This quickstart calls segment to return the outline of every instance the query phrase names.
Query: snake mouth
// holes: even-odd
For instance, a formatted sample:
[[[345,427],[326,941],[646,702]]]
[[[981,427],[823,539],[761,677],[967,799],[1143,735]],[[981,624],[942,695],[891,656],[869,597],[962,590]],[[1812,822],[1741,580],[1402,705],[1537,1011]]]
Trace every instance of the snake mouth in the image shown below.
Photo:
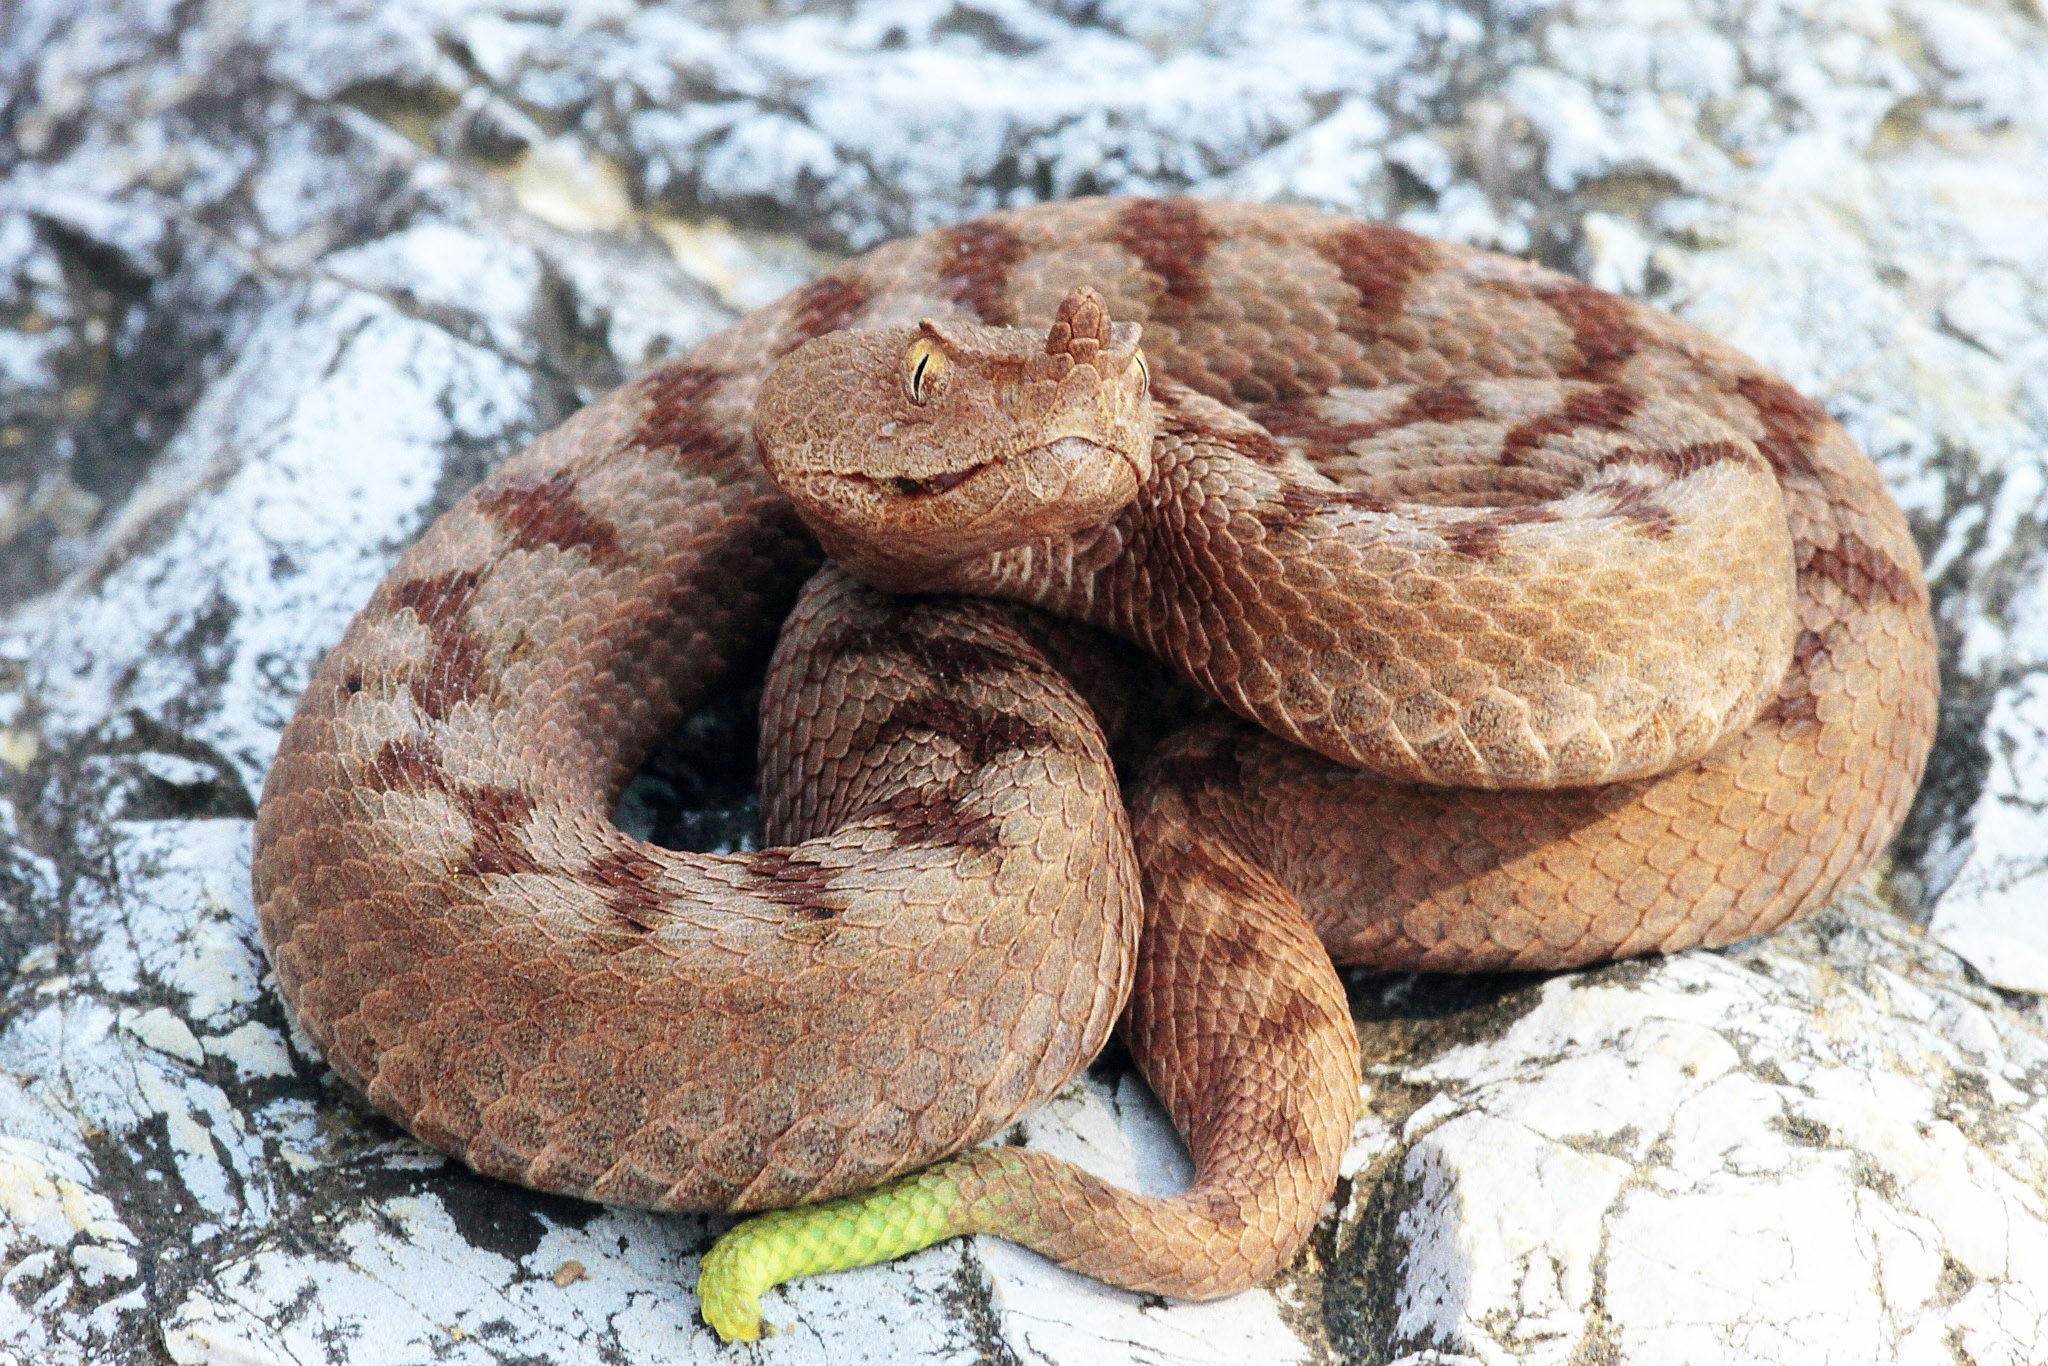
[[[1086,438],[1067,436],[1013,453],[998,456],[957,469],[927,476],[884,476],[858,472],[844,472],[840,477],[874,488],[894,498],[923,499],[939,496],[958,488],[995,467],[1041,455],[1049,456],[1056,465],[1069,466],[1100,457],[1106,451],[1112,451],[1129,466],[1142,483],[1143,473],[1131,455]]]
[[[890,491],[901,496],[928,497],[947,492],[985,471],[997,462],[992,460],[978,463],[961,469],[923,478],[895,477],[885,481]]]
[[[872,487],[898,498],[928,498],[948,492],[1003,461],[999,458],[980,462],[961,469],[923,477],[901,476],[878,476],[848,471],[840,477]]]

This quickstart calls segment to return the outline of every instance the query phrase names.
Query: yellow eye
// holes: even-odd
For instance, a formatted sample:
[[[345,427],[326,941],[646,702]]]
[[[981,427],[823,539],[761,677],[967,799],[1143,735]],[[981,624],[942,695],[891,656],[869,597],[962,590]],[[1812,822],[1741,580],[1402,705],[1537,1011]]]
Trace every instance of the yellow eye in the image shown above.
[[[904,356],[904,380],[906,392],[913,403],[923,404],[926,400],[932,384],[950,363],[945,354],[928,338],[921,337],[911,343]]]
[[[1141,353],[1134,355],[1131,368],[1139,378],[1141,387],[1149,389],[1149,368]]]

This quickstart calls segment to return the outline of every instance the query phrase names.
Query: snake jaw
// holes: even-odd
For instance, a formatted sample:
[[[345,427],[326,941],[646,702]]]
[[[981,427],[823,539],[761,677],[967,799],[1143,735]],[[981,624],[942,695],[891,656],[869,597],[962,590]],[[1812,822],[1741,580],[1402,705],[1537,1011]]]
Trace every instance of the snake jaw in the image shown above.
[[[1114,453],[1131,470],[1134,483],[1142,483],[1147,474],[1137,459],[1129,453],[1083,437],[1065,436],[1027,448],[1011,456],[997,456],[933,475],[903,475],[885,476],[859,471],[842,471],[838,477],[874,489],[891,498],[928,499],[947,493],[992,470],[1021,464],[1028,468],[1040,461],[1062,469],[1078,467],[1085,461]]]
[[[1106,524],[1131,503],[1150,473],[1149,447],[1140,451],[1064,421],[1012,447],[959,452],[951,467],[932,470],[933,459],[876,462],[878,468],[838,467],[775,470],[779,485],[830,556],[870,585],[898,592],[944,592],[956,569],[1013,547],[1075,535]]]

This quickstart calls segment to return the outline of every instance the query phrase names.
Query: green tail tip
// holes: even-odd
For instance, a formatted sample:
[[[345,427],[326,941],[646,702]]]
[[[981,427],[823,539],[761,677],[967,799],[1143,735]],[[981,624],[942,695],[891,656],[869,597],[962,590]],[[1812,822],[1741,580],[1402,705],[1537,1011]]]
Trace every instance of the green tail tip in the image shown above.
[[[915,1252],[966,1230],[949,1217],[960,1201],[958,1185],[946,1164],[866,1192],[822,1204],[772,1212],[745,1221],[723,1235],[703,1257],[697,1289],[703,1318],[725,1342],[758,1340],[761,1335],[761,1294],[795,1277],[871,1265]]]
[[[698,1288],[702,1316],[724,1342],[757,1341],[761,1335],[760,1295],[786,1278],[776,1271],[777,1249],[757,1230],[763,1220],[752,1220],[723,1235],[702,1260]]]

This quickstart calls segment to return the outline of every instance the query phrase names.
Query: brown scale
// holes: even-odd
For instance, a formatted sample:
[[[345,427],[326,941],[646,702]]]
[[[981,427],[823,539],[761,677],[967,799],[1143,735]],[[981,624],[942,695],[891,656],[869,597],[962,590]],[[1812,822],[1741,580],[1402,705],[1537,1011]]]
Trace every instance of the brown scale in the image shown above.
[[[1358,1104],[1357,1045],[1332,962],[1438,970],[1550,968],[1744,938],[1814,909],[1867,867],[1901,822],[1930,745],[1937,683],[1926,593],[1915,548],[1872,467],[1820,409],[1737,353],[1665,316],[1530,265],[1293,207],[1096,199],[1010,212],[876,249],[594,405],[514,458],[423,535],[321,667],[282,742],[258,817],[254,878],[263,934],[287,1002],[339,1072],[418,1136],[484,1171],[549,1190],[666,1209],[756,1209],[856,1190],[974,1143],[1059,1086],[1102,1047],[1115,1020],[1195,1157],[1189,1193],[1141,1199],[1036,1153],[1001,1148],[962,1159],[959,1181],[1021,1213],[998,1230],[1090,1275],[1175,1296],[1221,1295],[1268,1276],[1294,1253],[1328,1195]],[[693,856],[636,844],[607,819],[618,786],[650,747],[795,603],[763,701],[764,852]],[[1163,742],[1121,793],[1095,716],[1140,713],[1123,666],[1023,608],[930,598],[903,605],[825,573],[789,499],[851,567],[891,586],[1004,595],[1130,636],[1244,718],[1198,720]]]

